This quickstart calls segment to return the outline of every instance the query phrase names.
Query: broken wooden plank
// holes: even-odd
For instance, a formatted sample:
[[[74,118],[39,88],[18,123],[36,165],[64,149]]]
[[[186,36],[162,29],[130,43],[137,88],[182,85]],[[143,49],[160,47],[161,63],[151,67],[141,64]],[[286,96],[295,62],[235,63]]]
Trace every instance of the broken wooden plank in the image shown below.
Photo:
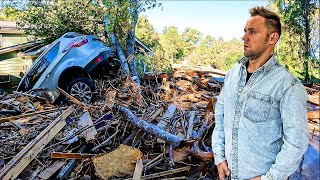
[[[64,161],[55,161],[53,164],[48,167],[37,176],[40,177],[42,179],[48,179],[60,169],[67,163]]]
[[[68,179],[68,178],[70,175],[73,169],[75,168],[78,161],[77,159],[73,159],[69,161],[66,166],[63,167],[55,179],[63,180],[64,179]],[[81,153],[85,152],[87,150],[87,146],[86,145],[82,145],[79,151],[77,152]]]
[[[105,96],[105,104],[103,109],[105,110],[109,110],[112,109],[113,105],[114,107],[114,102],[116,97],[117,91],[113,90],[110,90],[110,87],[107,91],[106,95]]]
[[[180,176],[182,177],[176,177],[163,179],[161,180],[176,180],[189,179],[185,176]],[[204,179],[205,179],[205,178],[204,177]]]
[[[10,161],[5,167],[0,170],[0,178],[7,180],[8,179],[15,179],[24,169],[37,155],[53,138],[66,124],[65,120],[74,110],[73,106],[71,106],[65,111],[57,118],[45,129],[21,151],[12,159]]]
[[[141,178],[142,173],[143,169],[142,159],[138,159],[140,160],[137,160],[134,172],[133,179],[134,180],[140,180]]]
[[[319,121],[320,117],[320,111],[319,110],[317,111],[310,111],[306,114],[308,114],[308,119],[318,119]]]
[[[37,166],[37,168],[31,175],[29,179],[29,180],[33,180],[36,179],[37,176],[40,171],[41,171],[42,167],[41,166]]]
[[[18,95],[25,96],[33,98],[37,98],[42,100],[46,100],[42,97],[38,96],[23,92],[13,91],[13,93]]]
[[[19,133],[22,135],[25,135],[28,131],[29,130],[23,127],[18,123],[13,121],[9,122],[16,128],[19,129]]]
[[[78,105],[84,109],[86,110],[90,110],[90,108],[75,98],[60,88],[58,87],[56,87],[59,91],[61,93],[64,95],[74,103],[77,105]]]
[[[162,113],[164,109],[162,106],[161,108],[160,108],[149,117],[147,121],[149,122],[153,121],[156,117]]]
[[[145,168],[146,170],[148,166],[149,166],[160,159],[162,160],[163,156],[163,153],[160,154],[156,157],[150,161],[145,164]]]
[[[205,89],[206,90],[210,88],[208,87],[204,84],[195,80],[190,76],[186,74],[184,74],[183,77],[184,78],[189,81],[197,85],[201,88]]]
[[[188,139],[192,138],[193,125],[193,121],[195,117],[195,111],[192,111],[188,122],[188,127],[186,139]]]
[[[166,171],[161,172],[148,175],[142,176],[141,178],[142,180],[151,179],[157,178],[173,174],[179,173],[185,171],[189,171],[191,167],[189,166],[184,167],[175,169],[173,169]]]
[[[28,113],[20,115],[7,117],[3,118],[0,118],[0,123],[12,121],[18,119],[32,116],[36,115],[41,114],[52,112],[59,110],[66,109],[63,107],[59,108],[56,108],[47,110],[34,112],[32,113]]]
[[[120,131],[118,129],[114,134],[100,144],[94,147],[91,151],[94,151],[108,143],[115,135],[118,135],[116,134]]]
[[[164,114],[160,120],[160,122],[156,125],[162,129],[165,129],[166,127],[170,122],[170,121],[173,116],[176,109],[176,105],[175,104],[171,104],[168,108],[166,112]]]
[[[51,158],[69,159],[83,159],[90,158],[96,155],[96,154],[79,153],[72,153],[56,152],[52,152],[51,154]]]
[[[90,115],[88,111],[85,111],[81,117],[79,118],[78,125],[80,128],[91,127],[87,129],[80,134],[84,137],[85,137],[85,138],[87,142],[91,140],[95,139],[95,137],[97,133],[97,131],[94,125],[93,126],[93,122]]]

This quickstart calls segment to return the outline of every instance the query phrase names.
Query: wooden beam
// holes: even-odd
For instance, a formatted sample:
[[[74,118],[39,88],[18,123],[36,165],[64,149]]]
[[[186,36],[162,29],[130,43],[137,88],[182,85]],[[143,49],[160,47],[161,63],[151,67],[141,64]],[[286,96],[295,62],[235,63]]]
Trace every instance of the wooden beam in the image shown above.
[[[56,152],[52,152],[51,154],[51,158],[69,159],[83,159],[90,158],[96,155],[97,154],[93,154],[79,153],[70,153]]]
[[[171,104],[166,111],[158,123],[157,126],[161,128],[161,129],[165,129],[167,125],[171,122],[171,118],[173,117],[176,110],[176,106],[175,104]]]
[[[143,166],[142,159],[138,159],[140,160],[137,160],[135,169],[133,177],[133,180],[140,180],[141,178],[142,173],[143,169]]]
[[[15,179],[24,169],[41,151],[54,137],[66,124],[65,120],[74,110],[73,106],[71,106],[65,111],[57,118],[44,130],[33,140],[27,144],[27,146],[22,150],[12,159],[10,161],[7,165],[0,170],[0,177],[2,180]]]
[[[143,180],[148,179],[152,179],[161,177],[173,174],[179,173],[185,171],[189,171],[191,167],[189,166],[184,167],[175,169],[173,169],[166,171],[161,172],[148,175],[142,176],[141,179]]]
[[[81,137],[82,135],[86,140],[87,142],[96,138],[94,137],[97,135],[97,131],[93,123],[90,115],[88,111],[85,111],[81,117],[79,118],[78,122],[78,126],[81,128],[87,128],[89,129],[87,129],[81,133]],[[89,128],[87,127],[91,127]]]
[[[64,161],[55,161],[53,164],[48,167],[37,176],[40,177],[42,179],[48,179],[60,169],[67,163]]]
[[[86,110],[90,111],[90,108],[75,98],[60,88],[58,87],[56,87],[60,92],[61,93],[67,97],[69,99],[75,104],[80,106]]]

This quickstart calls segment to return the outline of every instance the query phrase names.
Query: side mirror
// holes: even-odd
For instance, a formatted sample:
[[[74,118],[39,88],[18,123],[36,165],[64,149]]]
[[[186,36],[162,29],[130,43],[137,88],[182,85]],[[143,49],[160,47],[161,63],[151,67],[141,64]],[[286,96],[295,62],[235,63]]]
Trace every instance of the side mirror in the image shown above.
[[[25,73],[21,71],[20,71],[19,75],[21,78],[24,77]]]

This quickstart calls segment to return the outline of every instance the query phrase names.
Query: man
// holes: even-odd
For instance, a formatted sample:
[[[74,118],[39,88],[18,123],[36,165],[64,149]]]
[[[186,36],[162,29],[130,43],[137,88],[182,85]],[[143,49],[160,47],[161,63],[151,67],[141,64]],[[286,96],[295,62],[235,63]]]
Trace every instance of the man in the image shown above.
[[[262,7],[256,7],[250,10],[251,16],[247,22],[244,29],[244,35],[242,39],[244,42],[244,57],[227,73],[222,91],[215,106],[215,128],[212,135],[212,146],[214,154],[215,163],[217,167],[220,179],[224,179],[227,176],[231,176],[231,179],[273,179],[278,180],[287,179],[297,168],[308,145],[308,134],[307,111],[306,107],[307,99],[307,94],[302,84],[286,69],[280,65],[272,53],[275,45],[279,39],[281,34],[281,29],[280,18],[274,13]]]

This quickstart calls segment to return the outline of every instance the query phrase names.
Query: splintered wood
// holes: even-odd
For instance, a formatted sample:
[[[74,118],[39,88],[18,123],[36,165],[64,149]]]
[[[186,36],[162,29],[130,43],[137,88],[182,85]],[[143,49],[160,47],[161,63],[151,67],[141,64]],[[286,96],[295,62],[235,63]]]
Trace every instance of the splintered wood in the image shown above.
[[[172,75],[152,74],[141,78],[141,86],[137,86],[128,76],[108,74],[96,80],[96,98],[94,104],[85,104],[64,92],[68,100],[65,106],[56,106],[49,104],[45,97],[39,97],[25,93],[17,92],[0,96],[0,178],[5,179],[143,179],[197,179],[206,178],[213,179],[219,177],[213,162],[213,154],[211,148],[211,134],[214,127],[214,104],[223,84],[222,73],[185,70],[177,70]],[[308,90],[310,96],[308,105],[309,115],[309,121],[315,126],[312,130],[314,139],[319,138],[319,119],[316,113],[319,112],[319,104],[316,96],[319,91],[313,87]]]

